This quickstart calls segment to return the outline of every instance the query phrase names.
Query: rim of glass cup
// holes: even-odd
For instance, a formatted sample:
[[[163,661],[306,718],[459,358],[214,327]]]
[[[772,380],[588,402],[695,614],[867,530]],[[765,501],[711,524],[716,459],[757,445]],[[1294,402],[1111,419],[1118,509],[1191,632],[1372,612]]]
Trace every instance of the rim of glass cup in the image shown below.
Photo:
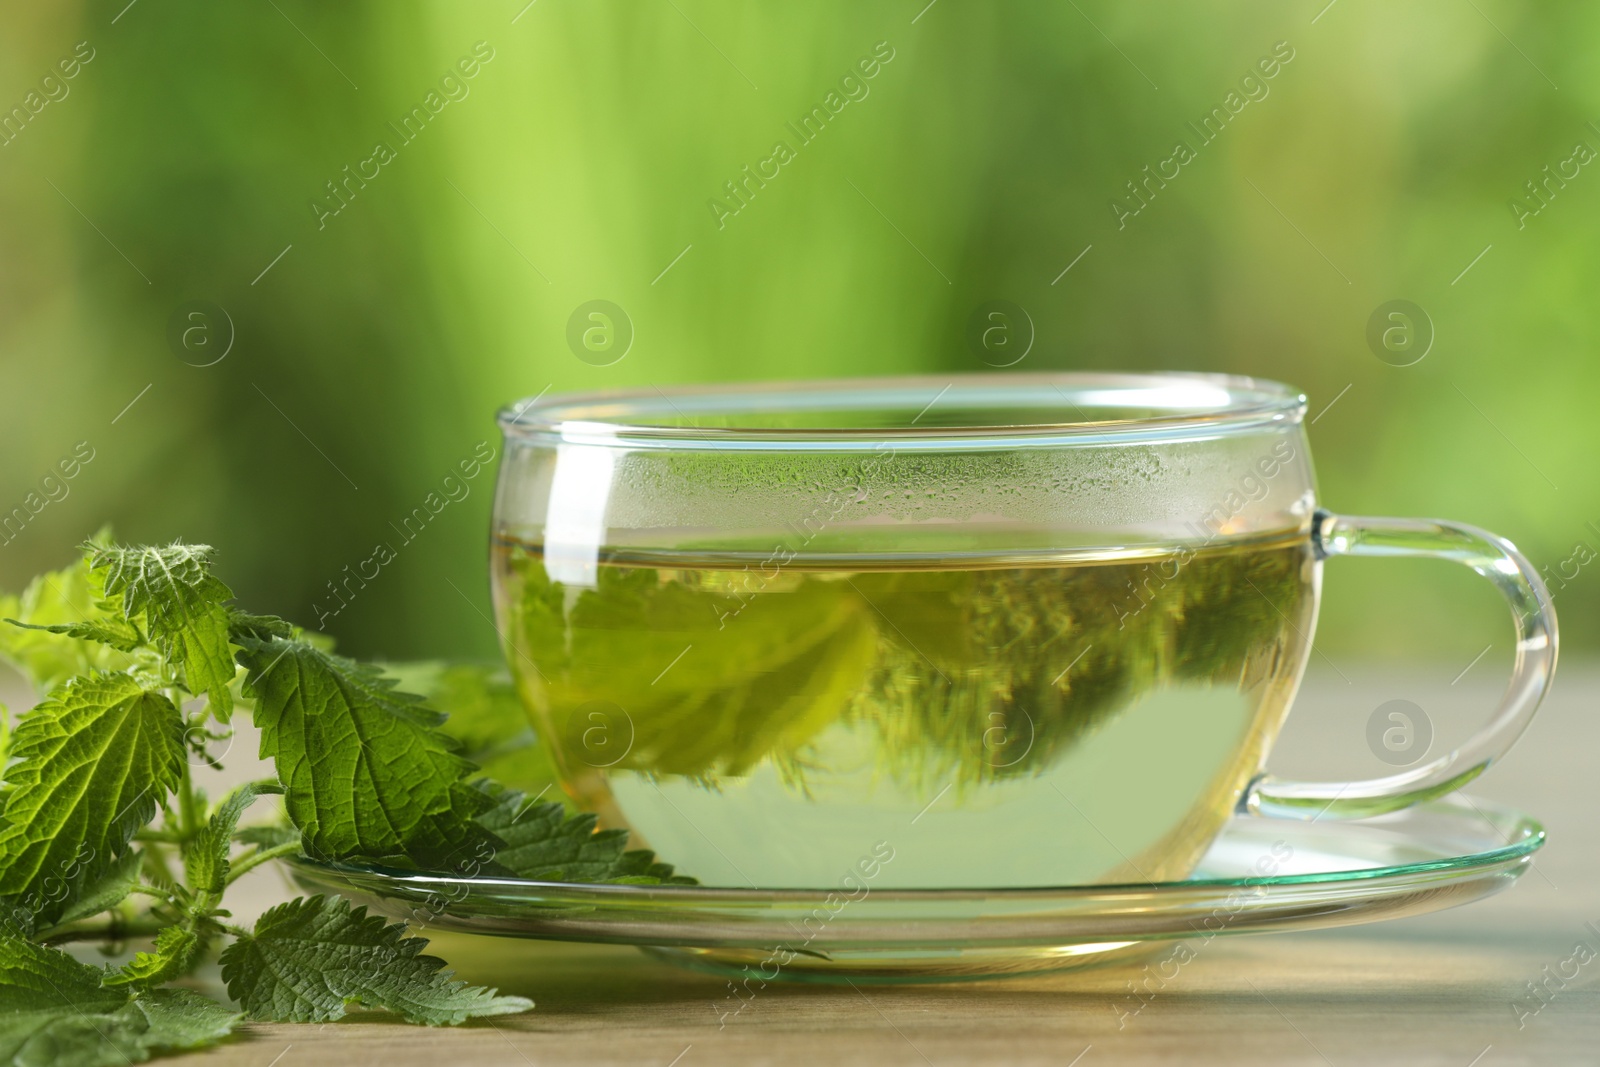
[[[897,449],[1001,448],[1057,442],[1074,445],[1221,436],[1267,425],[1299,423],[1307,410],[1305,394],[1272,380],[1221,374],[1177,372],[1130,373],[1044,372],[1019,374],[957,374],[626,389],[534,396],[500,410],[498,421],[508,440],[536,443],[711,450],[780,450],[880,446],[887,441]],[[904,425],[787,427],[737,424],[740,416],[900,411],[910,417]],[[949,424],[952,412],[1060,407],[1061,420]],[[1083,408],[1143,408],[1149,415],[1095,420]],[[732,425],[694,426],[687,412],[716,417]],[[917,426],[918,421],[941,405],[943,422]]]

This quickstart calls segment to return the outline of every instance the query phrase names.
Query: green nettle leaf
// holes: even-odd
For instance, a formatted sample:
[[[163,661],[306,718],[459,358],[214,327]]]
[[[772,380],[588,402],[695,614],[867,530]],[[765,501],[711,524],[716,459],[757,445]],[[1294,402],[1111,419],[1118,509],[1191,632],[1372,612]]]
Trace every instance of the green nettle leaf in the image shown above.
[[[640,849],[625,852],[619,860],[612,874],[605,881],[642,884],[699,885],[698,880],[693,877],[676,873],[674,865],[660,861],[652,850]]]
[[[221,894],[226,884],[229,868],[229,856],[238,822],[243,813],[258,796],[281,793],[282,789],[274,784],[250,783],[236,789],[219,805],[207,823],[183,849],[186,881],[191,890]]]
[[[210,546],[177,544],[163,547],[92,546],[91,569],[102,573],[106,597],[121,598],[123,614],[130,620],[142,621],[151,642],[164,657],[182,667],[185,688],[192,693],[209,695],[212,714],[226,723],[231,711],[232,697],[228,687],[237,672],[229,645],[231,589],[210,573]]]
[[[180,924],[163,928],[157,936],[151,952],[141,951],[119,970],[108,975],[102,981],[108,987],[136,985],[143,986],[156,986],[186,974],[190,963],[201,946],[200,939],[192,927]]]
[[[69,681],[22,719],[15,733],[4,785],[0,787],[0,895],[42,923],[51,922],[124,852],[133,833],[153,818],[158,802],[179,784],[184,764],[183,724],[178,710],[162,693],[146,690],[128,675],[95,673]]]
[[[597,819],[593,814],[568,815],[562,805],[554,803],[528,803],[525,797],[512,789],[500,794],[494,807],[478,817],[478,821],[506,844],[495,850],[493,863],[505,873],[521,878],[581,882],[626,881],[636,883],[698,884],[695,879],[675,874],[671,865],[656,861],[653,853],[647,850],[626,851],[628,832],[618,829],[595,831]]]
[[[0,1017],[77,1005],[86,1012],[115,1010],[127,1002],[127,992],[105,990],[100,983],[105,971],[81,963],[60,950],[38,945],[19,937],[0,935]]]
[[[120,1014],[135,1026],[142,1025],[140,1036],[143,1047],[151,1052],[189,1051],[214,1044],[227,1037],[244,1018],[243,1014],[200,994],[181,988],[166,988],[140,992]]]
[[[339,897],[318,896],[298,899],[269,910],[259,919],[251,936],[240,939],[222,953],[220,961],[228,992],[252,1018],[268,1021],[321,1022],[343,1018],[350,1003],[395,1012],[411,1022],[454,1026],[470,1018],[517,1013],[531,1009],[532,1002],[522,997],[496,996],[496,990],[469,986],[453,978],[440,959],[420,954],[427,941],[404,937],[405,924],[390,924]]]
[[[109,617],[68,623],[41,625],[33,624],[10,618],[5,621],[24,629],[37,630],[81,640],[96,642],[122,652],[131,652],[142,643],[142,636],[134,625],[125,618],[117,617]]]
[[[296,627],[277,616],[258,615],[231,608],[228,613],[230,630],[237,635],[254,638],[261,641],[270,641],[273,637],[292,638],[296,633]]]
[[[121,1067],[163,1053],[197,1049],[219,1041],[231,1032],[243,1016],[189,990],[160,989],[131,996],[127,990],[102,987],[103,970],[80,963],[65,953],[14,937],[0,937],[0,1063],[22,1067],[57,1065],[64,1067]]]
[[[575,881],[693,884],[646,850],[627,851],[625,831],[597,831],[594,815],[568,816],[560,804],[536,802],[481,777],[468,751],[548,789],[556,781],[503,670],[426,665],[424,691],[460,714],[459,741],[441,728],[447,717],[380,670],[333,654],[329,642],[279,619],[233,609],[229,589],[211,575],[206,546],[117,547],[103,537],[85,546],[86,562],[35,582],[22,600],[0,598],[0,612],[20,621],[0,630],[0,652],[53,689],[13,732],[0,708],[0,1065],[120,1065],[216,1043],[245,1017],[192,992],[166,985],[192,971],[225,928],[237,937],[219,959],[229,992],[255,1019],[329,1022],[358,1007],[393,1012],[412,1022],[440,1025],[529,1010],[531,1001],[457,981],[418,937],[337,897],[302,898],[269,910],[249,933],[225,925],[222,906],[238,844],[253,847],[249,857],[290,845],[327,858],[363,857],[470,876],[483,873]],[[227,720],[240,667],[262,744],[280,779],[240,786],[210,810],[185,771],[187,720],[166,688],[207,696],[212,716]],[[136,888],[166,901],[137,915],[137,929],[158,929],[153,945],[118,969],[96,969],[39,942],[90,935],[86,919],[125,912]],[[290,825],[239,826],[257,796],[281,793]],[[133,835],[162,809],[180,813],[132,848]]]
[[[520,697],[505,665],[419,663],[390,667],[391,672],[401,674],[407,687],[415,685],[430,703],[448,716],[441,729],[460,743],[463,756],[476,765],[484,775],[498,783],[530,793],[555,785],[559,779],[549,747],[538,740]]]
[[[137,883],[143,857],[138,849],[129,849],[100,874],[84,883],[74,899],[59,917],[58,924],[70,923],[93,917],[114,907],[127,898]]]
[[[39,693],[47,693],[66,679],[95,669],[118,670],[128,666],[131,657],[111,646],[111,642],[88,643],[61,629],[79,625],[104,628],[107,635],[127,624],[105,609],[98,580],[90,574],[87,558],[66,568],[35,577],[21,597],[0,596],[0,618],[16,621],[17,626],[0,626],[0,653],[30,679]]]
[[[437,729],[444,716],[426,707],[418,697],[400,692],[379,671],[299,641],[261,641],[236,633],[247,674],[245,693],[255,700],[254,719],[262,733],[261,757],[273,759],[285,792],[285,806],[311,854],[333,857],[403,858],[423,867],[447,869],[495,842],[472,818],[491,804],[488,797],[463,782],[473,766],[458,755],[453,742]]]
[[[561,804],[528,804],[521,795],[509,790],[494,808],[479,817],[479,821],[506,844],[494,852],[495,863],[518,877],[544,880],[603,881],[615,867],[626,848],[627,832],[616,829],[595,832],[597,819],[592,813],[568,816]]]

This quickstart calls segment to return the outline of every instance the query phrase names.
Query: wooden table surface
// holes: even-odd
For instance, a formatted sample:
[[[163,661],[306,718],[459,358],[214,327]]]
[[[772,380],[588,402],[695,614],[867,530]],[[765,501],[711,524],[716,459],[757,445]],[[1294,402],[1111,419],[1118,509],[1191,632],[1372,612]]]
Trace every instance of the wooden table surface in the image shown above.
[[[1600,796],[1599,670],[1566,666],[1539,718],[1514,752],[1471,791],[1523,809],[1545,822],[1551,838],[1532,871],[1507,893],[1463,908],[1384,924],[1327,931],[1217,939],[1134,1018],[1119,1015],[1136,969],[1122,968],[982,983],[912,987],[768,986],[739,1015],[719,1028],[718,1011],[727,993],[724,981],[655,963],[634,950],[440,935],[433,946],[465,978],[533,998],[538,1007],[527,1015],[438,1030],[360,1020],[315,1026],[255,1025],[227,1046],[176,1061],[211,1067],[339,1067],[478,1064],[524,1067],[571,1063],[659,1067],[782,1063],[943,1065],[976,1062],[1059,1064],[1435,1064],[1451,1067],[1600,1062],[1600,958],[1586,966],[1520,1027],[1514,1002],[1570,955],[1580,939],[1600,951],[1585,922],[1600,924],[1600,865],[1592,813]],[[1293,775],[1367,776],[1386,770],[1366,749],[1366,720],[1376,706],[1394,697],[1416,701],[1436,724],[1435,752],[1456,742],[1494,706],[1504,665],[1491,656],[1452,686],[1453,667],[1398,673],[1353,667],[1313,674],[1274,757],[1274,770]],[[254,882],[255,905],[287,892],[275,874]]]

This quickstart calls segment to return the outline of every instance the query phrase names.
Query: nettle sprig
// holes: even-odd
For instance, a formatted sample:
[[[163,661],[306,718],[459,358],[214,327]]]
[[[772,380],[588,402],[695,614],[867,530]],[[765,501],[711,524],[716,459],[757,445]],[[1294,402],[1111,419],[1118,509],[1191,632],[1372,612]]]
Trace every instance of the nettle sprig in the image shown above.
[[[0,602],[14,628],[0,636],[0,651],[48,694],[0,739],[0,1064],[118,1065],[218,1042],[244,1021],[317,1022],[341,1018],[351,1007],[387,1011],[413,1022],[438,1025],[530,1010],[531,1001],[456,981],[420,939],[335,895],[300,898],[270,909],[249,930],[234,924],[225,904],[228,887],[262,863],[295,854],[461,874],[630,883],[691,882],[645,850],[627,851],[623,831],[596,831],[593,815],[570,815],[557,803],[538,804],[481,776],[442,727],[445,717],[421,697],[401,692],[382,670],[338,655],[283,620],[239,611],[228,587],[212,574],[207,546],[122,547],[102,535],[85,545],[80,563],[36,580],[22,598]],[[244,784],[212,804],[192,780],[191,767],[217,764],[209,746],[229,736],[235,705],[248,707],[278,778]],[[72,941],[117,945],[153,940],[122,967],[87,965],[56,946]],[[235,1008],[174,985],[219,949],[221,973]],[[261,796],[279,796],[288,824],[242,825],[247,811]]]

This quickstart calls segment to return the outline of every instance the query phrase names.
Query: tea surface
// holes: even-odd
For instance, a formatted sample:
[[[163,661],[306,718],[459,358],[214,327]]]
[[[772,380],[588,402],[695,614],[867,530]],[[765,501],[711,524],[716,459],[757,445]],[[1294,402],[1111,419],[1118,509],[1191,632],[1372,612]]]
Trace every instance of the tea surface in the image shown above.
[[[705,558],[601,559],[590,584],[553,581],[538,547],[504,540],[494,550],[501,627],[521,693],[575,800],[610,824],[627,826],[681,869],[710,884],[832,888],[884,842],[895,856],[873,878],[877,887],[967,887],[1159,880],[1185,877],[1229,814],[1276,730],[1306,656],[1315,599],[1315,567],[1303,536],[1125,559],[1060,558],[1003,566],[777,561],[759,555],[740,565]]]

